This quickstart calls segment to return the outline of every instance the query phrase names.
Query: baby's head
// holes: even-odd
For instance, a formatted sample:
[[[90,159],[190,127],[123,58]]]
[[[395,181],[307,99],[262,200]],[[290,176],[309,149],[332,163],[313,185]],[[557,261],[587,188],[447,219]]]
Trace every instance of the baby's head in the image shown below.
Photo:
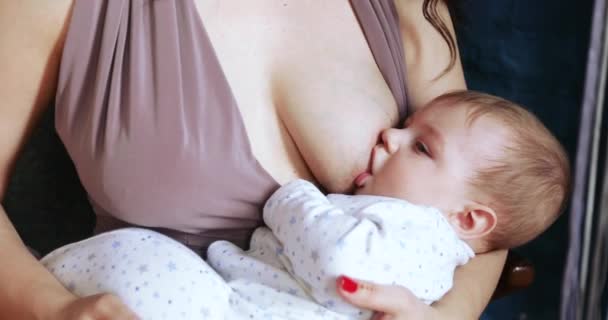
[[[368,170],[355,180],[357,194],[369,194],[401,198],[413,203],[435,207],[442,211],[461,238],[469,243],[476,252],[515,247],[530,241],[553,223],[563,209],[568,193],[570,176],[568,159],[560,144],[534,115],[513,103],[497,97],[472,91],[460,91],[440,96],[432,101],[424,108],[407,119],[402,129],[389,129],[382,132],[379,142],[372,151]]]

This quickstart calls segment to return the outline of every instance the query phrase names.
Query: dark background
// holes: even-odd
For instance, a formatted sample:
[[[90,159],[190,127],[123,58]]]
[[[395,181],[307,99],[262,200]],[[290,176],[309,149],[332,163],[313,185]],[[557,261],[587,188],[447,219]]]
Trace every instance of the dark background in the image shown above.
[[[522,104],[535,113],[559,139],[574,159],[589,40],[593,1],[539,0],[468,0],[464,1],[452,1],[452,8],[465,75],[469,88],[495,94]],[[567,215],[563,215],[546,233],[532,243],[517,250],[533,262],[537,271],[535,281],[529,289],[491,303],[482,320],[523,319],[558,319],[562,274],[564,269],[567,244]]]
[[[466,78],[470,88],[495,94],[520,103],[536,113],[565,146],[570,154],[574,154],[589,37],[592,1],[540,0],[478,0],[452,1],[452,9]],[[18,161],[3,204],[25,242],[43,254],[63,244],[82,239],[91,233],[93,225],[93,214],[70,160],[56,134],[53,125],[53,108],[49,108]],[[492,302],[483,316],[483,320],[516,319],[558,319],[561,283],[567,240],[567,216],[563,215],[551,229],[535,242],[517,250],[534,262],[537,273],[535,283],[526,291]]]

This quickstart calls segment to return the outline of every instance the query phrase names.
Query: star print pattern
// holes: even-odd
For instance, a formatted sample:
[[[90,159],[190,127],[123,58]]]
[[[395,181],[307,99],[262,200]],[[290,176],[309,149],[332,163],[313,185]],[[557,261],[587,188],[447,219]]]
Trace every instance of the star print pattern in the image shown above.
[[[141,274],[148,271],[148,269],[147,265],[143,264],[145,265],[140,265],[138,269],[138,270],[140,273]]]
[[[233,293],[225,281],[200,258],[183,245],[163,235],[149,230],[130,228],[106,233],[69,245],[69,250],[56,250],[41,260],[49,269],[53,268],[55,277],[63,283],[74,295],[85,296],[105,292],[111,292],[117,294],[121,300],[143,319],[201,319],[201,314],[206,315],[206,319],[224,319],[226,312],[216,312],[215,306],[221,307],[221,301],[225,301],[227,310],[227,297]],[[181,297],[198,297],[189,300]],[[154,251],[158,253],[158,257],[153,256]],[[204,314],[201,310],[208,310]],[[167,259],[170,253],[172,257]]]
[[[143,319],[331,319],[370,319],[371,313],[346,304],[336,293],[335,278],[343,274],[376,282],[406,286],[427,303],[437,299],[451,288],[454,269],[474,255],[469,247],[459,240],[439,212],[431,208],[417,207],[400,200],[381,197],[333,195],[326,197],[313,185],[304,181],[295,181],[281,188],[272,196],[264,209],[264,220],[269,227],[255,229],[248,252],[227,241],[217,241],[208,248],[207,263],[185,246],[165,236],[150,230],[131,228],[105,233],[56,250],[41,261],[72,292],[81,296],[112,291]]]
[[[428,303],[438,300],[450,289],[455,268],[467,262],[474,254],[469,246],[459,238],[440,212],[433,208],[413,205],[403,200],[385,197],[369,196],[324,195],[312,184],[303,180],[296,180],[280,188],[269,200],[273,205],[264,207],[264,220],[271,230],[282,230],[274,233],[280,246],[289,254],[284,258],[289,259],[289,272],[315,301],[326,309],[357,317],[360,311],[342,301],[336,294],[335,279],[341,275],[388,284],[393,283],[408,287],[421,299]],[[443,257],[442,252],[452,252]],[[431,250],[431,246],[442,250]],[[363,317],[370,315],[363,312]]]

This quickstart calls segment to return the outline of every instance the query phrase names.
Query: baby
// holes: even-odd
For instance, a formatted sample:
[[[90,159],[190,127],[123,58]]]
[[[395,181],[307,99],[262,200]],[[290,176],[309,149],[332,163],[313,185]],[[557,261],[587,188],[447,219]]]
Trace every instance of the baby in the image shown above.
[[[516,247],[536,237],[552,223],[563,209],[569,185],[569,168],[567,158],[559,143],[533,115],[508,101],[488,95],[469,91],[460,91],[440,96],[407,120],[402,129],[389,129],[382,132],[379,142],[372,150],[367,170],[355,178],[355,196],[333,194],[325,196],[311,183],[301,180],[291,182],[277,190],[265,204],[263,215],[266,226],[255,230],[248,252],[226,241],[218,241],[209,246],[207,263],[180,243],[150,230],[131,228],[105,233],[56,250],[42,260],[45,266],[76,295],[83,296],[103,292],[115,293],[134,311],[145,319],[369,319],[371,311],[357,309],[341,300],[336,292],[336,279],[342,275],[384,284],[398,284],[406,287],[427,304],[439,299],[451,288],[455,268],[465,263],[475,254],[501,248]]]

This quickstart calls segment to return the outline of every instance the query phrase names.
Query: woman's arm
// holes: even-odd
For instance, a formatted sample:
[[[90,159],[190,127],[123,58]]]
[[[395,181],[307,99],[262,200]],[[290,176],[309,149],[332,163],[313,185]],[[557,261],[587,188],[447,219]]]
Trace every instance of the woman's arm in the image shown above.
[[[8,219],[4,210],[0,206],[0,243],[2,243],[2,250],[0,250],[0,260],[3,261],[3,266],[0,270],[0,308],[4,316],[11,319],[43,319],[39,316],[52,314],[51,310],[58,310],[74,297],[60,285],[57,281],[27,250]]]
[[[347,301],[359,307],[374,310],[383,315],[374,319],[381,320],[451,320],[478,319],[486,305],[499,279],[499,272],[495,272],[503,265],[507,252],[503,250],[484,254],[477,257],[463,267],[457,270],[454,286],[440,301],[435,302],[432,306],[428,306],[414,296],[411,291],[399,286],[385,286],[356,279],[338,278],[338,293]]]
[[[49,104],[55,93],[61,51],[72,0],[51,1],[31,0],[0,0],[0,201],[4,194],[13,164],[22,145],[43,109]],[[0,273],[0,309],[4,319],[83,319],[135,319],[134,315],[114,296],[103,294],[79,299],[66,290],[28,251],[8,218],[4,208],[0,205],[0,259],[3,263]]]
[[[507,250],[500,250],[480,255],[473,259],[467,264],[456,270],[454,286],[443,298],[432,306],[435,310],[440,315],[439,319],[478,319],[488,303],[497,285],[507,254]]]
[[[27,135],[43,108],[47,106],[54,94],[64,25],[61,21],[66,19],[71,1],[24,1],[0,0],[0,137],[0,200],[4,193],[14,161]],[[0,309],[6,318],[25,319],[36,318],[36,313],[45,314],[49,307],[65,303],[71,296],[36,260],[27,250],[8,218],[4,209],[0,206],[0,261],[4,261],[0,272]]]
[[[500,277],[500,272],[504,266],[507,255],[507,250],[501,250],[492,252],[485,253],[476,257],[467,264],[457,270],[454,280],[454,287],[439,301],[433,304],[433,308],[441,313],[441,319],[448,319],[447,316],[452,315],[457,319],[478,319],[481,314],[490,300]]]

